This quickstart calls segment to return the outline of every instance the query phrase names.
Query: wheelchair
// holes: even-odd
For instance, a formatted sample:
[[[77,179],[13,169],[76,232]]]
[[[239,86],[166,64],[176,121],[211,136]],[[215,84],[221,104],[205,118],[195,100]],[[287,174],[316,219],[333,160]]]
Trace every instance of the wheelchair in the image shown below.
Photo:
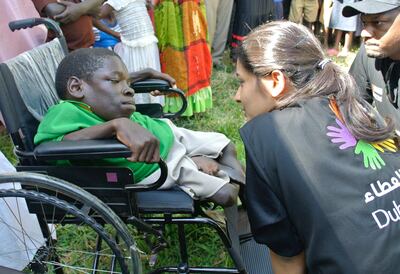
[[[66,43],[59,26],[50,19],[34,18],[10,22],[12,31],[43,24],[57,34],[58,38],[22,54],[0,65],[0,108],[8,131],[15,147],[14,151],[18,159],[17,173],[0,175],[0,200],[16,220],[9,228],[22,245],[21,251],[30,263],[25,270],[35,273],[143,273],[142,258],[145,254],[132,235],[143,235],[150,258],[153,263],[159,250],[171,247],[164,235],[165,225],[176,225],[180,258],[177,265],[161,266],[147,273],[272,273],[267,247],[255,244],[247,225],[243,229],[227,224],[227,232],[215,221],[205,215],[200,204],[178,188],[158,190],[165,180],[168,171],[164,162],[159,161],[160,177],[156,182],[149,184],[134,184],[134,175],[129,168],[106,166],[96,167],[78,165],[59,166],[51,164],[58,160],[81,161],[106,158],[127,157],[132,153],[116,140],[95,140],[50,142],[35,146],[33,140],[40,120],[50,106],[58,102],[54,86],[55,72],[59,62],[67,53]],[[187,248],[185,228],[188,224],[209,226],[217,233],[233,263],[233,267],[196,266],[190,265],[190,252]],[[134,83],[135,92],[148,92],[156,89],[168,93],[175,93],[183,99],[181,110],[174,114],[163,114],[161,105],[138,105],[137,110],[158,117],[172,118],[181,114],[186,106],[184,94],[179,90],[170,88],[167,82],[150,80]],[[21,212],[24,207],[35,216],[42,235],[33,238],[21,221]],[[88,236],[78,239],[68,234],[68,229]],[[0,218],[0,223],[9,224],[9,220]],[[0,252],[0,256],[6,256],[7,252]],[[13,249],[9,252],[19,252]]]

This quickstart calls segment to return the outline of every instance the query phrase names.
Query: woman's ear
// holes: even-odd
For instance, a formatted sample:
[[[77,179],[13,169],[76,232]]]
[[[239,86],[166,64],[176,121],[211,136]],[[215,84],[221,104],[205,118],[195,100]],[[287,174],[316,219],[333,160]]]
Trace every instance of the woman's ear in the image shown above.
[[[269,74],[261,79],[261,83],[263,86],[264,92],[268,92],[270,96],[274,97],[273,98],[277,97],[282,94],[286,91],[288,82],[284,74],[279,70],[274,70]]]
[[[272,89],[270,89],[270,93],[272,96],[273,97],[277,97],[285,92],[287,88],[287,80],[283,72],[279,70],[273,70],[270,75],[272,82]]]
[[[68,79],[67,84],[67,91],[68,95],[74,99],[81,99],[84,97],[83,90],[83,81],[79,78],[75,76],[72,76]]]

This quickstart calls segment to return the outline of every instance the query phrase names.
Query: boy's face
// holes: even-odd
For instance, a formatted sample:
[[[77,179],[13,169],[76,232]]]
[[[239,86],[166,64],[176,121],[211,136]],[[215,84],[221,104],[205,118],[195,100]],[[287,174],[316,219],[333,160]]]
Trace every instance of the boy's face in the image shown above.
[[[128,76],[128,72],[124,64],[116,57],[108,57],[104,62],[103,66],[96,71],[89,80],[83,80],[82,88],[83,96],[81,101],[89,105],[94,113],[108,121],[117,118],[128,117],[136,110],[134,99],[134,90],[130,86],[130,81]]]

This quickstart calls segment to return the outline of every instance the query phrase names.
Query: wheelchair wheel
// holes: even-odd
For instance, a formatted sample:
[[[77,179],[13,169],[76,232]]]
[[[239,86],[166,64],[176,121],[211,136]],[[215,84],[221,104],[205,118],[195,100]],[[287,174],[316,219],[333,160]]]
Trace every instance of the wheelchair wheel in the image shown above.
[[[138,249],[126,226],[114,212],[102,202],[92,195],[82,189],[62,180],[42,175],[26,173],[15,173],[7,175],[0,175],[0,204],[2,212],[0,216],[0,225],[11,233],[16,240],[15,245],[6,250],[0,250],[0,258],[9,256],[13,253],[18,253],[31,263],[25,268],[26,272],[41,273],[125,273],[141,274],[141,266]],[[29,224],[25,224],[23,218],[30,214],[36,214],[37,219]],[[32,224],[38,228],[36,235],[32,229]]]

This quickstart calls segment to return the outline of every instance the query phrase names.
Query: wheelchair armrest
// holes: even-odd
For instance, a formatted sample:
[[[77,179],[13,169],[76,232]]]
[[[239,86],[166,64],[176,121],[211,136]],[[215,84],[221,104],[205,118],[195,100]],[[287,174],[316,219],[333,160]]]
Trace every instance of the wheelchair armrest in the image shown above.
[[[71,141],[58,141],[42,143],[36,147],[33,153],[34,157],[38,160],[78,160],[93,159],[114,158],[123,157],[125,158],[131,156],[132,152],[124,145],[116,140],[109,139],[105,140],[93,140]],[[166,164],[161,159],[158,163],[160,170],[160,177],[156,182],[149,184],[127,184],[124,189],[131,191],[145,191],[154,190],[160,187],[165,181],[168,174],[168,170]]]
[[[146,79],[148,80],[143,80],[132,83],[131,86],[135,91],[135,93],[147,93],[156,90],[162,91],[167,90],[171,88],[168,82],[160,79]]]
[[[167,178],[168,173],[168,169],[166,164],[164,161],[160,160],[158,163],[160,170],[160,175],[159,179],[155,182],[150,184],[131,184],[125,185],[125,189],[133,192],[146,191],[155,190],[162,186],[165,181]]]
[[[168,82],[163,80],[157,79],[149,79],[147,80],[139,81],[132,83],[131,87],[135,90],[135,93],[147,93],[152,91],[157,90],[166,94],[174,94],[178,95],[181,99],[182,103],[181,109],[175,113],[167,113],[163,115],[164,118],[168,118],[171,119],[177,117],[178,117],[186,110],[187,106],[187,100],[182,90],[175,88],[171,88]]]
[[[80,141],[58,141],[42,143],[35,148],[33,153],[35,158],[38,160],[73,160],[96,159],[109,158],[128,157],[133,153],[124,145],[116,140],[84,140]]]

